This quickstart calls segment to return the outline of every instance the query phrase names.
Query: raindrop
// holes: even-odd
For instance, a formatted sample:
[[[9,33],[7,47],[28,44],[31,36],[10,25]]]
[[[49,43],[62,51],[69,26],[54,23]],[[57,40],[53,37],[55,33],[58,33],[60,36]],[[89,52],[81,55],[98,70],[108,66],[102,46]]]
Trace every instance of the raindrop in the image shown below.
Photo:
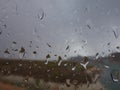
[[[12,43],[12,47],[13,49],[16,44],[17,44],[14,40]]]
[[[50,70],[47,70],[47,72],[50,72]]]
[[[33,51],[33,58],[37,57],[37,52],[35,51]]]
[[[112,44],[110,43],[110,42],[106,44],[108,45]]]
[[[110,56],[114,58],[115,56],[116,55],[112,55]]]
[[[120,49],[119,45],[118,47],[117,45],[116,49]]]
[[[62,57],[60,56],[58,56],[58,66],[60,66],[62,62]]]
[[[85,68],[83,69],[87,69],[87,65],[89,64],[89,61],[85,62],[87,63],[80,63],[80,65],[81,65]]]
[[[20,62],[19,67],[22,67],[22,64]]]
[[[50,54],[48,54],[47,56],[46,54],[46,59],[51,58]]]
[[[25,49],[26,48],[22,47],[21,48],[19,51],[19,57],[22,58],[25,56]]]
[[[70,79],[66,79],[66,86],[69,87],[70,87]]]
[[[119,82],[120,77],[119,72],[116,71],[111,73],[111,78],[113,82]]]
[[[67,51],[70,47],[69,44],[66,48]]]
[[[114,35],[117,40],[117,36],[115,31],[113,30]]]
[[[58,61],[62,60],[62,57],[60,56],[58,56]]]
[[[107,65],[105,65],[103,66],[107,69],[111,68]]]
[[[118,34],[117,31],[119,30],[116,29],[112,31],[114,32],[113,33],[116,39],[120,36]]]
[[[0,36],[2,33],[2,29],[0,32]]]
[[[99,57],[99,53],[96,53],[95,57],[96,61]]]
[[[75,85],[79,84],[78,83],[78,80],[74,80],[71,82]]]
[[[73,67],[72,70],[73,71],[77,68],[75,67]]]
[[[48,64],[49,59],[51,58],[50,54],[48,54],[47,56],[46,54],[46,59],[45,64]]]
[[[58,66],[60,66],[62,62],[62,61],[61,59],[58,63]]]
[[[7,49],[3,52],[6,54],[10,54],[9,50]]]
[[[64,55],[64,57],[67,57],[67,55]]]
[[[26,48],[22,47],[21,48],[19,51],[19,53],[25,53],[25,49]]]
[[[53,55],[56,56],[57,56],[57,54]]]
[[[18,43],[14,41],[11,43],[16,44]]]
[[[47,43],[47,46],[51,48],[51,45]]]
[[[33,51],[33,54],[37,54],[37,52],[35,51]]]
[[[91,27],[88,23],[87,25],[88,29],[91,29]]]
[[[37,15],[38,19],[42,20],[45,16],[45,14],[42,8],[39,13]]]
[[[116,46],[116,51],[119,52],[120,52],[120,47],[118,46]]]
[[[67,66],[67,64],[64,64],[64,66]]]
[[[75,49],[74,53],[78,52],[76,51]]]

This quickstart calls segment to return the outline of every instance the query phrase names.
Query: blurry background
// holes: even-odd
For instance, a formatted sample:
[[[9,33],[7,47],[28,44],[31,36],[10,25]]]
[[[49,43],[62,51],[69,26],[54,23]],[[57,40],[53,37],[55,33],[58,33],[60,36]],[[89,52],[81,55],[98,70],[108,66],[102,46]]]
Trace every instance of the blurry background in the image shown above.
[[[76,56],[78,55],[85,56],[89,56],[98,55],[95,53],[99,53],[99,55],[104,57],[106,55],[113,52],[119,52],[120,50],[119,45],[120,47],[120,4],[120,0],[0,0],[0,57],[3,58],[20,58],[20,57],[19,53],[22,48],[24,48],[25,54],[23,58],[32,59],[44,59],[48,53],[52,56],[52,59],[56,59],[56,54],[61,56],[65,59],[72,56]]]

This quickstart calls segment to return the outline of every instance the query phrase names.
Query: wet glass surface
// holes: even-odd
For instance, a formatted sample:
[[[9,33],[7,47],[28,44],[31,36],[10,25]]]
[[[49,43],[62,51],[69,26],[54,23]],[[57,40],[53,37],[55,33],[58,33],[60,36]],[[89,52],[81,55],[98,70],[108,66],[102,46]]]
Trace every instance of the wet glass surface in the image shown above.
[[[120,9],[119,0],[72,0],[0,0],[0,90],[47,90],[120,90],[120,29]]]

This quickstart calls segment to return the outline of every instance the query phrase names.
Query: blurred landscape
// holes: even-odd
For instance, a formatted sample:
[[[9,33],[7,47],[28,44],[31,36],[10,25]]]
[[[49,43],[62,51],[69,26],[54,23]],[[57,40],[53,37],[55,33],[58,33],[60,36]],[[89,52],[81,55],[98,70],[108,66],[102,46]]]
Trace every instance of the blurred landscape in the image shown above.
[[[70,90],[78,90],[82,88],[85,88],[81,90],[86,90],[92,90],[93,88],[90,86],[98,84],[99,87],[99,90],[104,90],[105,88],[105,83],[104,79],[106,78],[104,73],[109,71],[109,73],[113,70],[112,67],[118,65],[119,67],[120,53],[112,53],[105,57],[100,57],[95,59],[95,57],[83,57],[79,56],[70,58],[67,60],[62,60],[59,56],[59,60],[48,61],[44,60],[35,60],[13,59],[0,59],[0,82],[2,83],[0,86],[0,87],[5,85],[8,84],[12,85],[16,87],[23,88],[26,90],[52,90],[52,88],[56,88],[51,85],[51,89],[50,87],[48,83],[50,82],[56,86],[61,87],[59,86],[64,85],[63,89],[62,89],[59,88],[54,90],[67,90],[67,88],[71,87],[71,88],[75,87],[76,88]],[[89,60],[89,63],[86,68],[86,69],[79,63],[84,63],[88,62]],[[112,80],[109,80],[113,83],[111,76],[110,79]],[[104,83],[104,85],[103,85],[99,83]],[[43,85],[48,85],[49,87],[45,86]],[[20,89],[15,89],[18,90],[22,90]],[[96,90],[98,90],[98,89],[94,89]]]

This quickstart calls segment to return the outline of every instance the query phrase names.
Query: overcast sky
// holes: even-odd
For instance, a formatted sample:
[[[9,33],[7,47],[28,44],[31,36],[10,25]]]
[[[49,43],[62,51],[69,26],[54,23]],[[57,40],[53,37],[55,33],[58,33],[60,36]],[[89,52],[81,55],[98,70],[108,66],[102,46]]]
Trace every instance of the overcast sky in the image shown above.
[[[12,48],[17,49],[21,49],[19,48],[24,47],[26,50],[26,58],[36,58],[34,59],[44,58],[49,53],[54,57],[51,57],[55,59],[54,54],[60,55],[63,57],[64,55],[71,56],[79,55],[86,56],[95,55],[98,51],[102,56],[104,51],[106,53],[114,51],[119,51],[116,47],[120,46],[120,0],[0,0],[0,54],[1,52],[0,57],[6,57],[3,52],[7,49],[7,47],[10,52],[10,55],[7,55],[9,57],[18,58],[19,55],[18,52],[12,51]],[[33,54],[33,50],[37,51],[37,55],[35,57]],[[17,44],[13,45],[13,41],[17,42]],[[68,46],[69,44],[69,49],[65,50]],[[30,46],[30,43],[32,47],[28,47]],[[48,46],[51,45],[51,47]]]

